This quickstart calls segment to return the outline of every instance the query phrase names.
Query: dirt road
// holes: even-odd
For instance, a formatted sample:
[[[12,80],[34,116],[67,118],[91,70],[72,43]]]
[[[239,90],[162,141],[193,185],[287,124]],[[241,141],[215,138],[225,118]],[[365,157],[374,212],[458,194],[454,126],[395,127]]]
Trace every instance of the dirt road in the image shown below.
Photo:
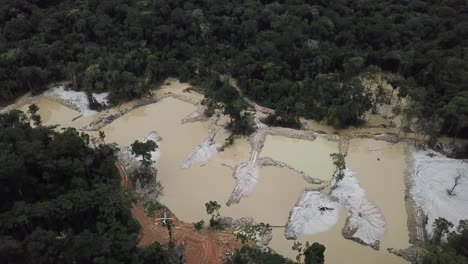
[[[132,185],[128,177],[126,170],[124,166],[121,162],[117,161],[115,163],[116,168],[117,168],[119,173],[121,177],[121,186],[126,189],[132,188]]]
[[[196,231],[191,223],[186,223],[179,220],[174,215],[170,214],[173,226],[173,236],[176,246],[184,246],[186,260],[188,264],[196,264],[200,263],[213,264],[221,264],[226,253],[230,253],[236,248],[240,248],[242,245],[231,232],[216,231],[206,228],[200,231]],[[161,220],[156,220],[164,216],[164,210],[159,210],[154,218],[148,217],[143,207],[139,203],[132,208],[132,215],[138,221],[141,226],[141,230],[139,246],[145,246],[154,243],[156,241],[164,245],[169,243],[169,236],[167,228],[161,224]]]

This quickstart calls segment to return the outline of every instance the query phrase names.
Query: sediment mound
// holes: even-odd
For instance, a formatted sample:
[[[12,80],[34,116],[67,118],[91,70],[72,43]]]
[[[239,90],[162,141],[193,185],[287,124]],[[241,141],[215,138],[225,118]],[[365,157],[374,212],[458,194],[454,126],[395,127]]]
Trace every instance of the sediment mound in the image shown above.
[[[454,228],[459,225],[459,220],[468,219],[468,160],[452,159],[433,151],[415,151],[413,154],[413,170],[411,176],[411,182],[410,193],[417,205],[421,207],[427,217],[426,231],[431,234],[433,230],[433,224],[436,218],[442,217],[454,224]],[[458,176],[458,184],[455,183]]]
[[[198,122],[205,121],[209,120],[209,118],[206,114],[205,116],[205,112],[207,109],[207,107],[203,105],[199,105],[196,110],[187,116],[182,119],[181,122],[182,124],[194,122]]]
[[[70,90],[66,90],[64,86],[60,86],[51,89],[43,93],[44,96],[53,98],[62,101],[63,103],[80,112],[82,116],[89,116],[93,115],[97,113],[97,111],[91,110],[87,96],[84,92]],[[109,93],[101,93],[99,94],[93,93],[91,95],[96,102],[107,107],[108,103],[107,98]]]
[[[317,191],[306,190],[301,196],[295,207],[291,211],[288,223],[285,229],[285,235],[287,239],[295,239],[304,234],[311,235],[327,231],[333,227],[337,222],[339,217],[340,205],[332,200],[327,196]]]
[[[304,172],[296,169],[284,163],[268,158],[259,158],[259,154],[263,148],[267,135],[275,135],[284,136],[307,140],[315,140],[316,134],[309,131],[297,130],[286,128],[272,127],[268,127],[256,118],[254,120],[257,130],[249,137],[249,141],[251,148],[251,155],[249,161],[239,164],[234,171],[233,176],[236,180],[236,186],[229,199],[226,205],[236,204],[244,197],[248,197],[253,191],[257,182],[260,172],[260,166],[271,166],[286,167],[300,173],[307,182],[315,184],[323,183],[323,181],[311,177]]]
[[[190,153],[181,165],[181,169],[187,169],[195,164],[205,162],[209,160],[219,152],[222,147],[221,144],[216,143],[214,139],[216,135],[218,130],[213,130],[213,129],[209,131],[209,136]]]
[[[242,163],[237,166],[234,171],[233,176],[236,180],[236,186],[231,195],[226,205],[229,206],[232,204],[237,204],[241,199],[249,196],[253,192],[254,188],[257,183],[260,172],[260,168],[257,163],[255,158],[255,162],[250,161],[246,163]]]
[[[380,240],[385,232],[386,228],[384,217],[379,208],[367,199],[364,189],[360,185],[354,174],[351,170],[347,169],[343,171],[344,175],[343,179],[337,182],[334,179],[332,183],[333,189],[330,196],[338,201],[342,205],[348,209],[348,217],[345,226],[342,231],[344,237],[358,242],[362,244],[368,245],[377,250],[379,249]]]
[[[292,166],[280,161],[278,161],[269,157],[261,157],[263,158],[259,158],[259,165],[262,167],[274,166],[280,168],[287,168],[296,172],[300,174],[308,183],[313,184],[320,184],[324,183],[324,181],[319,179],[313,178],[305,172],[301,170],[299,170],[293,167]]]

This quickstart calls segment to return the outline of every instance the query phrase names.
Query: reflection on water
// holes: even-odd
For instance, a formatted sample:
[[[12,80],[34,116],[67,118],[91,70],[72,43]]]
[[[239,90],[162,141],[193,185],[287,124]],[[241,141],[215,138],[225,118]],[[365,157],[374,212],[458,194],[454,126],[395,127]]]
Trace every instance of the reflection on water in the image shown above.
[[[303,171],[314,178],[325,180],[330,180],[334,170],[334,166],[330,154],[338,152],[338,143],[318,137],[314,141],[302,140],[293,138],[289,138],[281,136],[267,136],[261,156],[266,157],[270,157],[276,160],[281,161],[299,170]]]

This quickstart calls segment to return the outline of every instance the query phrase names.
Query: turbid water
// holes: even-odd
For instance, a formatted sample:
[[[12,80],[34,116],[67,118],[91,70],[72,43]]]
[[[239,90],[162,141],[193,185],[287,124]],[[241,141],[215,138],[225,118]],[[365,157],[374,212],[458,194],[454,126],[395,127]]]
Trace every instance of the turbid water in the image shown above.
[[[352,139],[346,160],[347,167],[356,172],[362,187],[366,190],[368,198],[381,208],[387,223],[387,230],[381,242],[381,249],[376,251],[369,247],[365,247],[352,241],[344,239],[341,235],[341,230],[345,223],[346,217],[346,210],[342,211],[338,224],[332,229],[327,232],[316,235],[299,237],[298,241],[320,242],[326,246],[325,258],[327,263],[408,263],[402,259],[386,252],[388,247],[403,248],[410,245],[406,222],[407,218],[404,199],[404,180],[406,165],[406,156],[404,143],[392,144],[386,142],[369,139]],[[296,256],[290,249],[294,241],[287,241],[284,237],[281,230],[275,228],[270,246],[278,252],[292,258]]]
[[[253,217],[255,221],[279,225],[285,225],[290,211],[303,191],[314,186],[307,183],[299,174],[288,169],[272,167],[262,168],[258,183],[250,197],[242,199],[240,203],[229,207],[224,205],[236,184],[232,176],[232,167],[241,162],[249,159],[250,146],[246,139],[237,139],[236,143],[210,160],[186,170],[181,170],[180,165],[190,151],[206,138],[209,128],[209,122],[199,122],[182,124],[180,120],[196,110],[195,106],[173,98],[166,98],[157,103],[133,110],[103,128],[107,142],[115,142],[122,145],[130,145],[134,140],[141,139],[153,130],[158,132],[162,137],[158,177],[164,189],[160,200],[172,210],[182,221],[193,222],[207,218],[204,203],[210,200],[215,200],[223,206],[220,213],[224,216],[239,217]],[[404,208],[404,187],[403,180],[406,164],[403,144],[392,145],[380,141],[361,139],[352,139],[346,161],[349,168],[357,172],[357,176],[372,201],[381,208],[388,224],[388,230],[381,244],[381,250],[377,251],[343,238],[341,232],[346,216],[346,212],[342,212],[338,224],[329,231],[317,235],[300,237],[299,241],[321,242],[327,249],[325,254],[327,263],[370,263],[406,263],[402,259],[386,252],[386,246],[399,248],[408,246],[408,237],[406,225],[406,212]],[[333,170],[329,154],[337,151],[337,144],[319,138],[314,141],[310,141],[268,136],[266,143],[261,155],[277,159],[310,173],[315,177],[325,179],[329,178]],[[41,99],[36,102],[40,108],[40,113],[45,124],[79,127],[91,120],[80,118],[72,121],[79,113],[62,105],[46,99]],[[296,257],[291,248],[294,241],[285,240],[283,228],[275,228],[270,246],[276,251],[291,258]],[[220,132],[216,140],[221,144],[226,136],[226,132]]]
[[[79,122],[73,122],[74,117],[79,117],[80,113],[65,106],[59,103],[43,98],[42,98],[34,103],[40,108],[38,112],[40,115],[42,120],[45,125],[59,125],[63,127],[76,127]],[[27,112],[29,105],[28,104],[20,108],[22,111]]]
[[[389,253],[384,249],[377,251],[369,247],[363,246],[353,241],[342,238],[341,230],[345,223],[346,217],[346,211],[341,212],[339,222],[330,230],[324,233],[311,236],[303,236],[296,240],[304,244],[307,240],[311,243],[318,242],[322,244],[326,247],[325,256],[325,263],[338,264],[356,263],[371,264],[383,263],[384,264],[402,264],[407,262],[401,258]],[[273,229],[273,238],[270,245],[274,250],[281,254],[290,258],[294,259],[297,254],[298,253],[291,250],[294,241],[285,239],[283,233],[283,229]]]
[[[346,162],[347,167],[355,171],[362,187],[366,190],[368,199],[374,202],[383,211],[387,225],[387,231],[381,242],[381,248],[385,249],[391,247],[395,248],[410,246],[407,225],[407,215],[404,198],[405,194],[405,186],[404,181],[407,165],[406,160],[405,143],[392,144],[387,142],[370,139],[351,139]]]
[[[261,155],[263,157],[269,157],[279,161],[281,161],[299,170],[303,171],[312,177],[324,180],[330,180],[334,170],[334,166],[330,154],[338,152],[338,143],[336,142],[326,140],[318,136],[314,141],[302,140],[293,138],[289,138],[281,136],[267,136]]]
[[[107,141],[127,145],[138,139],[143,137],[152,130],[156,130],[163,139],[160,144],[161,154],[158,170],[158,177],[163,187],[163,193],[160,199],[167,206],[183,221],[193,222],[209,218],[206,214],[204,203],[214,199],[224,206],[221,211],[224,216],[241,217],[253,217],[258,221],[281,225],[286,223],[290,210],[294,205],[299,195],[308,185],[299,174],[286,169],[274,168],[262,168],[259,183],[251,197],[242,200],[239,204],[228,207],[224,205],[235,185],[232,175],[232,169],[224,165],[234,166],[241,161],[249,158],[250,146],[245,139],[238,139],[234,145],[227,148],[217,156],[208,162],[194,166],[188,170],[181,170],[180,165],[188,153],[204,139],[208,132],[208,124],[199,122],[182,124],[180,120],[194,110],[193,105],[171,98],[167,98],[158,103],[142,107],[128,113],[104,128]],[[264,206],[273,203],[275,207]]]

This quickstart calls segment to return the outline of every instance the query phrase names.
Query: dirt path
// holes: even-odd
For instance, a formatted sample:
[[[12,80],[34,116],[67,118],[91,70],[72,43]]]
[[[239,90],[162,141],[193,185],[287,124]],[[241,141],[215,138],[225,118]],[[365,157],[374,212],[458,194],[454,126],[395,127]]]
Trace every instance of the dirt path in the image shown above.
[[[126,189],[132,188],[131,182],[129,181],[128,176],[126,170],[124,166],[121,162],[117,161],[115,163],[116,168],[117,168],[119,173],[121,177],[121,186]]]

